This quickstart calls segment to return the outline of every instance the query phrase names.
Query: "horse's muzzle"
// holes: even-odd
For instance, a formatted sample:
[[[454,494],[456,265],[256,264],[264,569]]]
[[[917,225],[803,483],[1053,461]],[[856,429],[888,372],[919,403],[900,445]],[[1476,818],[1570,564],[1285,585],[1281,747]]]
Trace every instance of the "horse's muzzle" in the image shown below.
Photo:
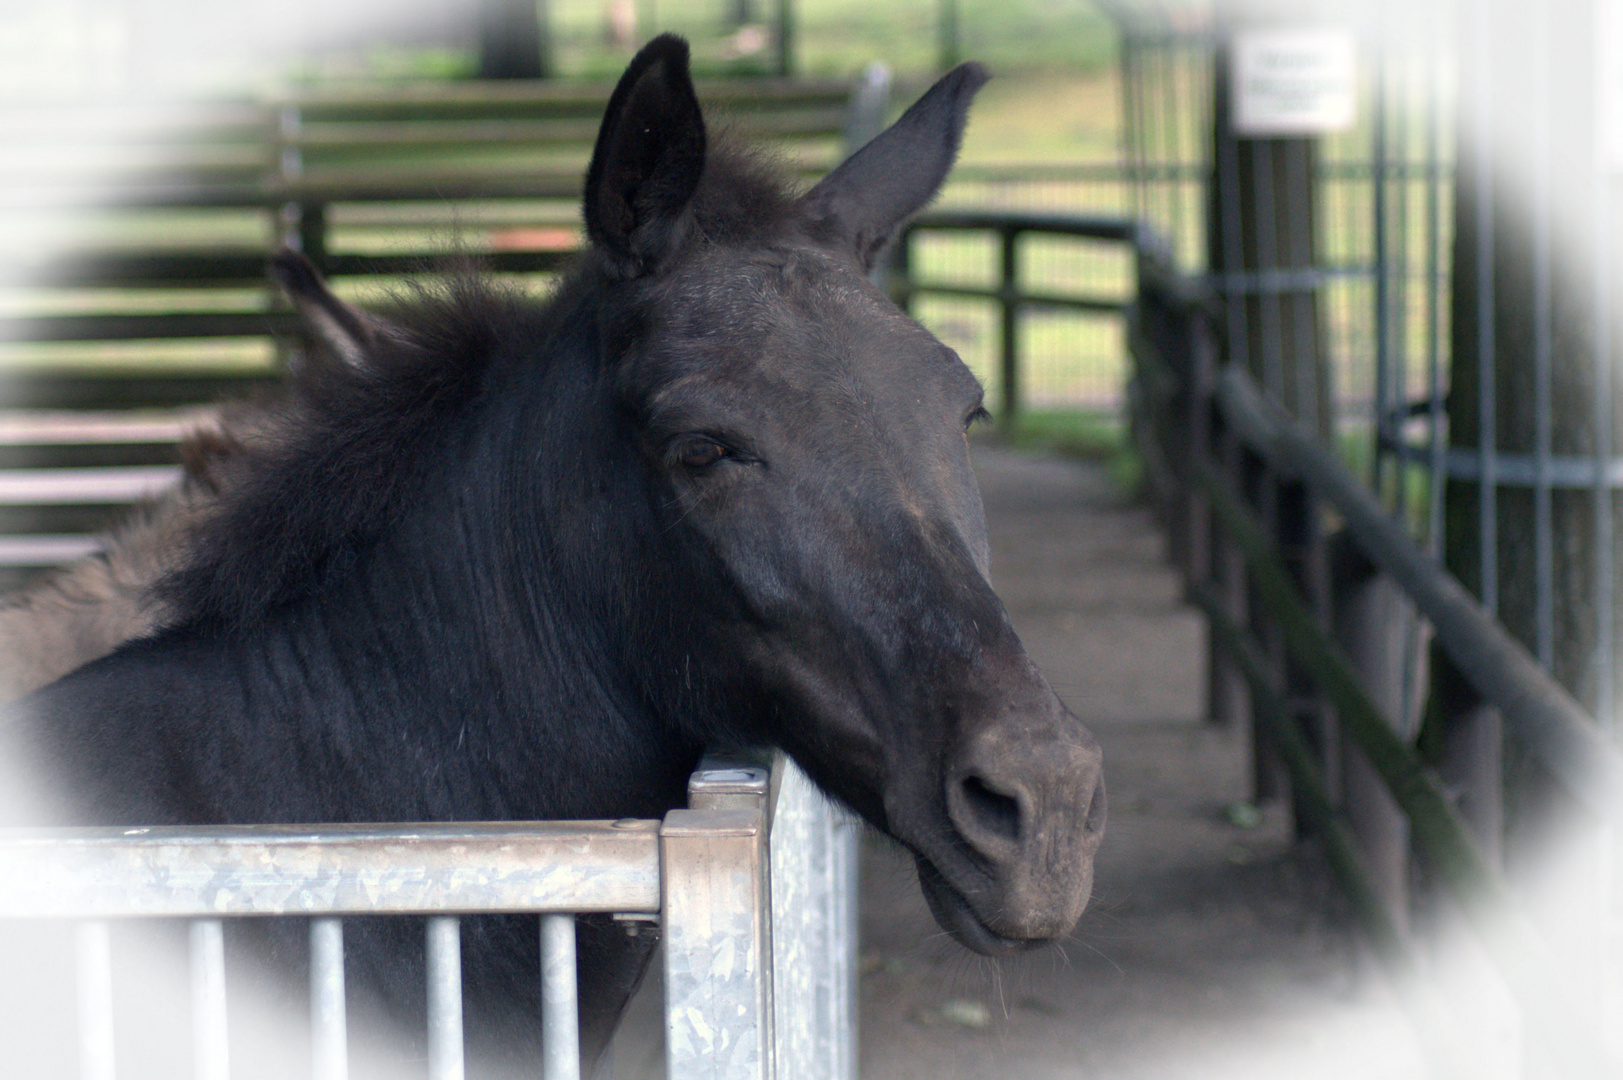
[[[1093,735],[1048,693],[1047,707],[980,727],[966,738],[944,768],[945,808],[969,872],[948,873],[970,911],[943,912],[950,904],[940,895],[931,898],[938,920],[968,945],[986,953],[996,941],[978,942],[974,927],[953,926],[971,913],[980,927],[1005,945],[1048,941],[1069,934],[1086,907],[1092,892],[1093,860],[1102,839],[1107,814],[1101,751]]]

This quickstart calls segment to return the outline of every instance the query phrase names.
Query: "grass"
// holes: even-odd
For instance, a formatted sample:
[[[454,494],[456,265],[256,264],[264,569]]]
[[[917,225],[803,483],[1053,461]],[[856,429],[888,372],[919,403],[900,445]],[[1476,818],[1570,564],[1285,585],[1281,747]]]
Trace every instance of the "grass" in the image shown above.
[[[1096,410],[1072,408],[1029,409],[1019,416],[1012,432],[1001,433],[992,428],[981,429],[976,440],[993,441],[1021,449],[1059,455],[1077,460],[1105,465],[1113,482],[1124,492],[1137,492],[1143,477],[1142,463],[1132,446],[1119,410]]]

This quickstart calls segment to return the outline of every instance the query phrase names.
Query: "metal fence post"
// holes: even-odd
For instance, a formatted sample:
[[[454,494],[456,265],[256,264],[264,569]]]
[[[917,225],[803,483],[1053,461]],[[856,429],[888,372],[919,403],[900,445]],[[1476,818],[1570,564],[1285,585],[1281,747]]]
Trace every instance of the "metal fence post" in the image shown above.
[[[311,964],[312,1075],[315,1080],[348,1080],[347,1014],[346,1010],[343,933],[342,921],[334,917],[312,918],[310,926]]]
[[[576,917],[568,914],[547,914],[541,916],[541,957],[543,1048],[542,1080],[580,1080],[581,1073],[577,976]]]
[[[1327,550],[1318,500],[1311,486],[1297,479],[1277,481],[1276,545],[1285,566],[1322,631],[1330,633],[1332,617]],[[1340,804],[1340,746],[1334,709],[1324,693],[1298,663],[1286,661],[1284,687],[1294,717],[1317,756],[1320,772],[1333,805]],[[1296,802],[1298,830],[1309,820]]]
[[[1278,478],[1260,456],[1241,446],[1237,453],[1236,487],[1245,503],[1256,513],[1266,534],[1277,543],[1280,535]],[[1245,578],[1243,612],[1247,623],[1261,646],[1273,686],[1290,709],[1289,663],[1283,634],[1276,620],[1268,615],[1264,606],[1253,598],[1249,573]],[[1282,762],[1272,739],[1266,730],[1253,722],[1251,743],[1252,757],[1253,801],[1260,804],[1284,797],[1289,789]]]
[[[193,920],[189,926],[194,1060],[194,1080],[227,1080],[229,1071],[223,925],[218,919]]]
[[[428,1059],[430,1080],[464,1080],[464,1060],[460,936],[460,920],[454,916],[434,916],[427,922],[428,1013]]]
[[[1405,637],[1393,628],[1412,616],[1401,590],[1389,576],[1381,573],[1342,534],[1332,548],[1332,583],[1333,637],[1359,675],[1366,691],[1383,714],[1401,724],[1408,711],[1404,693]],[[1409,826],[1406,816],[1356,742],[1343,733],[1341,740],[1342,807],[1367,865],[1372,885],[1399,933],[1409,931]],[[1413,733],[1399,732],[1407,740]]]
[[[797,766],[785,761],[772,819],[769,844],[772,906],[772,971],[776,1075],[787,1080],[855,1080],[856,976],[857,959],[856,886],[859,821],[831,804]]]
[[[1210,567],[1214,592],[1224,612],[1239,626],[1249,623],[1244,555],[1227,531],[1215,523],[1211,531]],[[1211,719],[1223,727],[1235,729],[1250,715],[1249,691],[1235,658],[1221,647],[1210,650],[1208,700]],[[1236,436],[1218,423],[1215,440],[1215,467],[1228,477],[1233,488],[1239,490],[1240,460],[1241,451]]]
[[[665,968],[667,1080],[771,1080],[772,1010],[765,814],[759,809],[717,810],[674,810],[666,815],[661,831]]]
[[[1021,406],[1019,379],[1018,328],[1020,312],[1018,297],[1018,231],[1011,227],[1000,228],[1000,298],[1001,315],[1000,394],[999,425],[1004,435],[1012,434]]]
[[[95,920],[81,923],[76,930],[77,993],[81,1080],[114,1080],[114,1046],[111,951],[109,925],[104,921]]]

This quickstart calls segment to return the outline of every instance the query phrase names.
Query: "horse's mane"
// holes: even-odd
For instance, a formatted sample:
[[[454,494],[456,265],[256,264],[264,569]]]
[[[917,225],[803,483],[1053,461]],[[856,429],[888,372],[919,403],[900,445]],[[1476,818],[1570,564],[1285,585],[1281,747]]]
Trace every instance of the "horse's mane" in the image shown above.
[[[504,339],[522,333],[538,352],[569,309],[603,280],[589,251],[544,304],[487,279],[465,258],[436,284],[415,284],[398,296],[386,317],[392,332],[377,335],[359,362],[304,365],[290,375],[287,397],[269,408],[257,437],[245,446],[218,509],[188,534],[186,556],[155,588],[158,599],[172,612],[171,625],[242,627],[258,622],[271,610],[318,591],[345,571],[403,512],[431,462],[448,423],[478,393]],[[767,156],[724,135],[713,141],[692,207],[694,242],[739,246],[781,235],[793,215],[794,197]]]

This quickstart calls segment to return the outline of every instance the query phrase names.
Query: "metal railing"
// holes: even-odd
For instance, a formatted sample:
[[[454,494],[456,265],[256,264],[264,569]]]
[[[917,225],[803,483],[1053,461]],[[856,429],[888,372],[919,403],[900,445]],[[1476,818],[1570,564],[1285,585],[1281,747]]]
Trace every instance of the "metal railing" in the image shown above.
[[[896,244],[888,272],[888,290],[902,309],[911,311],[916,296],[937,296],[981,300],[997,305],[999,327],[995,350],[997,422],[1001,431],[1011,431],[1024,407],[1021,331],[1022,315],[1033,309],[1058,309],[1120,317],[1129,303],[1125,295],[1100,292],[1054,292],[1021,286],[1021,244],[1032,237],[1062,237],[1107,243],[1118,249],[1137,234],[1136,223],[1122,218],[993,211],[942,211],[923,214],[906,227]],[[997,274],[994,285],[979,285],[920,276],[913,244],[918,236],[943,233],[979,233],[995,235],[998,249]]]
[[[854,1076],[855,822],[825,800],[780,754],[771,763],[707,759],[690,779],[690,805],[656,821],[429,824],[370,826],[63,829],[0,835],[0,919],[75,919],[80,1077],[113,1080],[115,1068],[110,920],[189,919],[193,1075],[200,1080],[225,1078],[229,1061],[223,919],[285,915],[310,916],[312,1075],[321,1080],[347,1077],[350,1040],[345,1010],[343,916],[427,915],[428,1075],[435,1080],[460,1080],[463,1064],[459,917],[484,913],[534,913],[541,921],[542,1076],[548,1080],[578,1080],[581,1068],[577,1029],[575,915],[596,912],[662,923],[667,1078],[851,1080]]]
[[[1541,926],[1522,913],[1514,889],[1497,867],[1501,772],[1484,768],[1476,747],[1445,748],[1434,768],[1394,719],[1402,703],[1390,646],[1394,597],[1413,605],[1434,629],[1437,642],[1466,683],[1451,708],[1463,714],[1490,708],[1593,822],[1623,824],[1623,759],[1594,720],[1460,584],[1427,555],[1318,439],[1268,401],[1240,367],[1217,365],[1215,301],[1199,281],[1177,276],[1153,243],[1139,243],[1139,295],[1129,319],[1134,371],[1132,429],[1156,500],[1169,524],[1173,554],[1212,629],[1211,705],[1218,720],[1252,718],[1259,793],[1289,796],[1323,846],[1371,941],[1390,966],[1406,977],[1422,965],[1410,929],[1407,884],[1410,840],[1494,957],[1527,1022],[1529,1054],[1561,1076],[1607,1075],[1608,1050],[1598,1016],[1556,969]],[[1437,1050],[1445,1065],[1458,1046]]]

